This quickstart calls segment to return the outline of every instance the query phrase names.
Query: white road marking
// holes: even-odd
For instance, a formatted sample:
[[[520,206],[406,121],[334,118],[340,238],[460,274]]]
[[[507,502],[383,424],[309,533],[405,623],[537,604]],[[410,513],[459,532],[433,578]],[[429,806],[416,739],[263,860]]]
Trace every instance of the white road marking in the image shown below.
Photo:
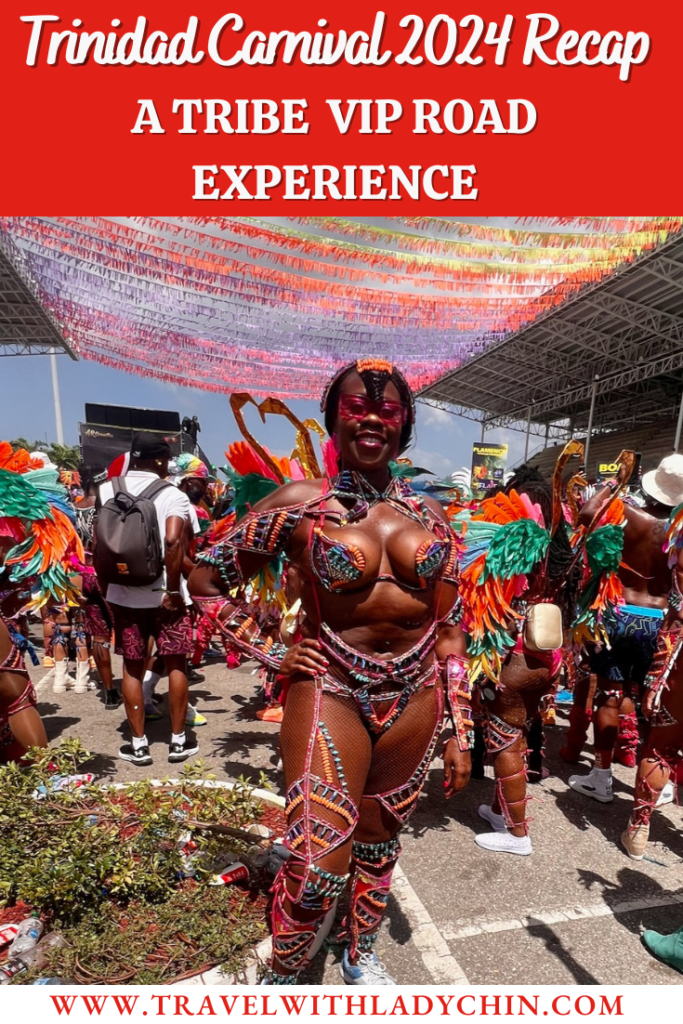
[[[54,677],[55,668],[51,668],[38,682],[34,684],[37,695],[42,695],[46,692],[49,683],[51,683]]]
[[[459,928],[444,928],[442,933],[444,938],[449,941],[464,939],[487,933],[511,931],[522,928],[529,929],[539,925],[548,925],[571,921],[586,920],[601,917],[622,915],[638,910],[675,905],[683,903],[683,893],[664,892],[656,897],[636,899],[615,904],[611,906],[604,903],[580,905],[564,908],[553,908],[547,911],[530,912],[519,919],[491,921],[479,920]]]
[[[443,935],[436,926],[426,908],[419,898],[399,865],[394,869],[391,892],[405,913],[411,925],[411,939],[419,951],[423,962],[435,984],[446,985],[467,985],[468,981],[465,973],[452,954]]]

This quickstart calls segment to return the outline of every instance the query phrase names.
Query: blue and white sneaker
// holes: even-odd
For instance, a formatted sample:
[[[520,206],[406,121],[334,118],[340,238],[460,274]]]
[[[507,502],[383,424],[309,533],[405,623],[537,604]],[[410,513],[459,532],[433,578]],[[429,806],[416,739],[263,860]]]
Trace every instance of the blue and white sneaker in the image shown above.
[[[388,975],[384,964],[380,962],[375,952],[367,952],[360,954],[357,965],[352,965],[349,960],[349,950],[345,949],[340,965],[340,971],[345,984],[350,985],[397,985],[396,981]]]

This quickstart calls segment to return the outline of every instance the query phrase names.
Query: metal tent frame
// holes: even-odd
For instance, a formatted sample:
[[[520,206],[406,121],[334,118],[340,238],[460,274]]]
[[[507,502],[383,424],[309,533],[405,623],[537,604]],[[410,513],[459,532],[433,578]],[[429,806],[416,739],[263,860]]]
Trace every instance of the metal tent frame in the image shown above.
[[[18,273],[4,248],[0,244],[0,356],[14,356],[56,354],[67,354],[75,361],[78,357],[29,286]]]
[[[677,235],[658,248],[623,267],[598,284],[587,286],[557,307],[492,346],[424,389],[419,396],[420,401],[482,423],[482,438],[486,430],[504,426],[527,431],[528,435],[562,438],[599,431],[623,429],[642,424],[678,420],[676,451],[679,447],[683,409],[683,235]]]

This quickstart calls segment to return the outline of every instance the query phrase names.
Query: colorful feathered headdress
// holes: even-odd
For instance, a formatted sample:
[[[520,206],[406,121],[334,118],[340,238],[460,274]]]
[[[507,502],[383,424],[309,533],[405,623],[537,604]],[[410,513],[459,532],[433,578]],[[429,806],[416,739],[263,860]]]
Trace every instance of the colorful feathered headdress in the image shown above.
[[[75,514],[68,502],[66,490],[58,480],[58,469],[46,467],[22,449],[14,451],[8,442],[0,442],[0,537],[10,537],[14,543],[4,560],[3,568],[9,575],[10,582],[26,584],[32,594],[25,607],[36,608],[51,600],[61,604],[78,604],[78,593],[69,577],[84,570],[84,555],[82,545],[75,528]]]

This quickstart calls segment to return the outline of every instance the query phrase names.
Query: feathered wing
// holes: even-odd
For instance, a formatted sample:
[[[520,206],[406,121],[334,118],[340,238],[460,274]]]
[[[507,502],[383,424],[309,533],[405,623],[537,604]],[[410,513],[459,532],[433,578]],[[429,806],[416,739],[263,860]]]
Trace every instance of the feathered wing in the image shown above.
[[[70,578],[84,569],[84,552],[74,525],[75,514],[67,501],[65,488],[58,483],[56,470],[34,469],[28,453],[16,452],[13,459],[8,456],[6,442],[0,445],[0,459],[4,467],[20,466],[19,470],[0,468],[0,533],[11,536],[16,542],[4,561],[10,572],[10,581],[31,583],[32,598],[27,607],[40,607],[50,599],[58,603],[78,604],[79,593]]]
[[[625,517],[623,502],[617,499],[609,508],[600,523],[585,539],[585,582],[579,595],[577,615],[572,626],[574,639],[579,643],[596,642],[609,643],[604,624],[605,614],[617,607],[623,600],[623,586],[618,574],[623,554]]]
[[[545,558],[550,542],[550,535],[543,525],[536,520],[537,508],[526,502],[513,490],[509,495],[500,494],[484,501],[478,513],[455,516],[462,526],[461,592],[463,600],[463,626],[468,636],[468,653],[471,659],[471,674],[473,678],[482,673],[496,683],[499,679],[503,660],[514,644],[511,627],[520,617],[513,607],[513,601],[524,593],[528,586],[527,577]]]

